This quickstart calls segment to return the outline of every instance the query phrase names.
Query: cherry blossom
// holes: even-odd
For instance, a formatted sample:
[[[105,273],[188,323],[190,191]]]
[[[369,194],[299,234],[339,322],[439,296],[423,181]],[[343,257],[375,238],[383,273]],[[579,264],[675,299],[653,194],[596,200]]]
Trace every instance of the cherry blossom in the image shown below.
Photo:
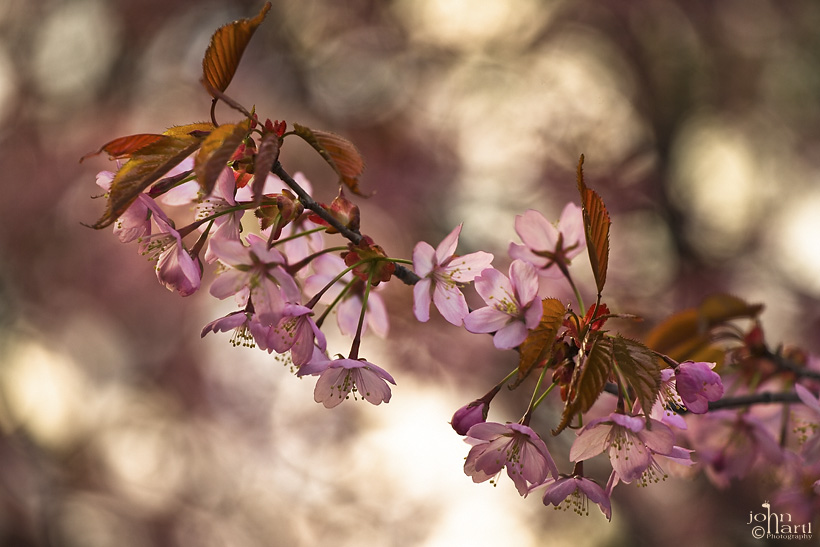
[[[245,247],[240,241],[221,239],[212,242],[211,246],[216,257],[229,268],[218,276],[211,286],[210,293],[220,299],[239,293],[248,295],[261,322],[267,325],[274,325],[281,319],[286,302],[298,302],[301,297],[301,292],[293,279],[282,267],[286,262],[285,257],[275,249],[268,249],[266,243],[262,238],[252,234],[248,236],[249,247]]]
[[[475,280],[475,288],[488,306],[470,312],[464,319],[464,325],[467,330],[474,333],[485,333],[496,332],[493,339],[496,349],[508,349],[516,347],[526,339],[528,330],[536,327],[540,321],[542,310],[537,294],[539,287],[537,275],[533,266],[521,260],[514,260],[510,266],[509,279],[496,269],[492,268],[485,269]]]
[[[462,325],[464,317],[470,312],[464,296],[457,284],[471,282],[485,269],[489,267],[493,259],[493,254],[480,251],[458,257],[454,254],[462,226],[460,224],[444,238],[435,250],[426,242],[417,243],[413,252],[413,263],[415,272],[422,279],[414,285],[414,315],[420,322],[428,322],[431,298],[444,318],[451,323],[458,326]]]
[[[571,507],[577,515],[589,515],[588,501],[596,503],[607,519],[611,521],[611,504],[609,494],[598,484],[593,480],[580,476],[561,476],[556,479],[546,479],[542,502],[546,505],[554,505],[556,509],[566,510]]]
[[[676,390],[687,409],[696,414],[702,414],[708,411],[708,402],[718,400],[723,396],[724,388],[720,376],[712,370],[716,363],[697,362],[687,361],[682,363],[676,368],[675,375]]]
[[[320,375],[314,390],[314,399],[317,403],[321,402],[326,408],[333,408],[349,397],[350,393],[358,394],[365,400],[374,405],[378,405],[382,402],[388,403],[391,397],[391,390],[387,383],[396,384],[394,379],[387,371],[363,359],[338,358],[332,361],[320,351],[314,350],[313,359],[298,369],[297,376],[312,375]]]
[[[143,253],[149,260],[156,261],[155,269],[159,282],[171,291],[176,291],[182,296],[189,296],[199,289],[201,281],[202,270],[198,260],[195,261],[184,247],[180,233],[175,230],[167,216],[158,208],[153,213],[152,218],[159,232],[141,240]]]
[[[717,486],[728,487],[730,480],[745,477],[760,458],[776,464],[782,463],[784,459],[784,452],[776,439],[761,419],[746,412],[737,412],[729,410],[713,410],[689,422],[690,438],[698,455],[699,461],[706,466],[707,475]]]
[[[251,324],[254,315],[244,310],[241,310],[230,313],[207,324],[201,331],[201,338],[210,332],[222,332],[235,331],[230,342],[235,346],[254,347],[254,339],[251,328]]]
[[[284,309],[283,316],[270,332],[268,349],[281,354],[289,350],[291,354],[291,359],[296,366],[307,364],[313,356],[314,343],[323,352],[326,348],[326,341],[325,337],[312,318],[313,310],[304,306],[291,304],[287,304]]]
[[[241,221],[244,211],[225,212],[236,205],[234,195],[236,188],[234,175],[231,169],[227,168],[222,170],[216,181],[213,192],[196,206],[196,218],[201,219],[213,216],[213,225],[209,240],[208,247],[204,256],[205,261],[211,263],[218,259],[212,248],[214,242],[222,239],[234,241],[240,241]]]
[[[570,460],[577,462],[585,460],[607,450],[613,470],[617,473],[621,481],[629,483],[641,476],[653,462],[653,454],[669,454],[673,448],[674,435],[670,428],[656,420],[650,419],[651,428],[646,428],[645,419],[641,416],[633,416],[615,412],[607,416],[593,420],[582,429],[570,448]]]
[[[561,267],[566,268],[572,259],[585,249],[585,240],[582,209],[570,201],[563,209],[557,227],[545,219],[542,214],[534,210],[528,210],[522,215],[517,215],[515,221],[515,229],[524,244],[510,243],[508,252],[511,258],[524,260],[534,266],[540,275],[551,278],[559,278],[562,274]],[[559,268],[552,267],[559,264]]]
[[[114,223],[113,232],[122,243],[128,243],[132,241],[150,236],[152,227],[151,216],[151,211],[158,208],[153,199],[142,192]],[[109,190],[116,173],[109,171],[100,171],[96,177],[96,183],[107,192]]]
[[[464,466],[465,473],[478,483],[490,480],[494,482],[502,470],[506,467],[508,476],[512,479],[520,495],[526,496],[531,487],[543,483],[547,476],[558,477],[557,468],[545,444],[529,426],[513,423],[502,424],[493,422],[477,423],[468,430],[465,442],[473,445],[467,456]]]

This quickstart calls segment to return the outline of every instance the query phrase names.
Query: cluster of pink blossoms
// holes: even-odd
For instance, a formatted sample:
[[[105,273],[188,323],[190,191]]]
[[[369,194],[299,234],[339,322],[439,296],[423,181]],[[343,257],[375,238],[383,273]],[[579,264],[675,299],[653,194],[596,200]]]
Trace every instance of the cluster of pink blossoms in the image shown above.
[[[369,325],[377,335],[386,336],[389,325],[385,306],[376,288],[354,275],[354,269],[337,256],[328,254],[321,234],[326,228],[306,214],[285,183],[271,173],[262,192],[272,202],[288,202],[286,207],[278,205],[278,216],[290,208],[296,212],[278,226],[266,226],[257,233],[243,234],[242,218],[246,210],[254,208],[254,198],[248,186],[239,186],[241,174],[227,166],[219,176],[213,192],[207,196],[200,195],[200,186],[193,176],[156,198],[149,191],[140,194],[114,224],[114,232],[123,243],[138,242],[140,252],[156,263],[156,274],[160,284],[186,297],[199,290],[204,269],[203,263],[216,263],[218,275],[210,286],[210,294],[220,300],[233,298],[239,309],[212,321],[203,328],[202,333],[231,332],[234,345],[255,346],[272,353],[287,355],[300,376],[318,375],[314,398],[330,409],[353,393],[376,405],[390,400],[393,377],[381,368],[357,356],[359,340]],[[319,326],[331,309],[335,310],[339,331],[355,339],[350,356],[331,359],[328,355],[326,337]],[[194,221],[184,228],[177,230],[163,207],[193,207]],[[168,178],[191,172],[194,160],[188,158],[168,173]],[[116,173],[104,171],[97,176],[97,184],[107,191]],[[297,173],[293,181],[307,192],[311,192],[310,182]],[[182,238],[193,233],[199,236],[192,249],[186,246]],[[315,309],[320,301],[326,306],[322,317],[315,319]]]
[[[453,415],[452,426],[457,432],[466,436],[466,442],[472,446],[464,466],[465,473],[477,482],[493,479],[505,468],[520,494],[525,496],[534,491],[540,491],[545,505],[567,508],[571,506],[577,514],[588,514],[588,500],[593,500],[607,518],[611,518],[610,494],[617,484],[637,482],[645,487],[666,477],[660,463],[664,461],[692,467],[692,450],[675,445],[675,434],[668,423],[685,429],[686,425],[678,414],[663,411],[664,405],[659,399],[655,412],[664,416],[661,420],[648,418],[641,412],[627,413],[620,409],[592,420],[580,430],[569,452],[569,460],[576,463],[571,474],[560,474],[547,447],[534,430],[520,423],[505,424],[486,422],[490,401],[499,390],[494,388],[488,395],[461,408]],[[723,395],[723,387],[719,376],[711,377],[693,390],[686,376],[712,370],[709,363],[684,362],[676,370],[666,369],[678,378],[668,381],[664,391],[684,408],[684,401],[694,402],[694,406],[687,409],[697,413],[700,400],[716,401]],[[584,476],[582,462],[603,453],[607,453],[613,471],[604,486]]]
[[[205,325],[201,333],[232,332],[232,343],[287,356],[299,376],[318,376],[313,399],[331,409],[353,394],[375,405],[389,401],[395,380],[386,370],[358,356],[361,338],[368,329],[385,338],[390,325],[378,282],[391,278],[384,265],[395,265],[368,237],[344,247],[325,247],[326,221],[307,212],[290,190],[295,185],[310,195],[310,183],[298,173],[288,184],[270,174],[264,186],[262,207],[238,172],[226,166],[209,196],[202,196],[188,159],[172,170],[167,177],[182,176],[182,182],[164,193],[143,192],[115,222],[114,232],[122,242],[137,241],[140,252],[155,262],[158,282],[185,297],[199,290],[205,264],[216,264],[217,275],[209,290],[216,299],[233,299],[238,309]],[[565,319],[554,340],[553,383],[518,423],[487,422],[490,404],[511,375],[482,397],[456,411],[450,424],[471,445],[463,471],[476,482],[495,481],[504,469],[522,497],[537,491],[544,503],[588,515],[590,499],[610,519],[612,490],[622,482],[646,486],[666,477],[665,466],[701,466],[718,486],[746,475],[759,459],[786,466],[794,484],[812,473],[820,476],[820,435],[808,435],[799,457],[781,447],[767,424],[752,412],[710,411],[709,405],[724,396],[724,383],[711,362],[668,362],[660,372],[660,387],[652,407],[644,410],[638,400],[603,397],[583,427],[579,427],[567,459],[574,465],[570,473],[561,473],[546,444],[528,424],[532,412],[555,385],[566,402],[573,373],[585,351],[581,332],[600,331],[610,314],[605,304],[587,307],[585,318]],[[539,278],[566,278],[573,286],[568,266],[586,247],[582,209],[570,202],[554,225],[533,209],[515,218],[515,230],[523,243],[510,243],[507,275],[492,266],[494,255],[481,251],[457,255],[460,224],[435,247],[419,241],[413,251],[413,313],[420,322],[429,321],[431,305],[450,323],[477,334],[492,334],[497,349],[519,349],[543,320]],[[353,339],[348,356],[330,354],[322,325],[332,310],[341,333]],[[358,227],[358,209],[341,195],[326,210],[346,225]],[[592,478],[584,475],[584,461],[606,453],[612,469],[608,477]],[[799,383],[794,389],[807,408],[806,417],[820,423],[820,401]],[[193,209],[193,222],[178,230],[165,209],[171,207]],[[254,209],[261,220],[258,233],[244,234],[243,213]],[[782,499],[794,504],[806,503],[806,489],[786,489]],[[470,283],[485,305],[471,310],[463,291]],[[107,190],[115,173],[100,172],[97,183]],[[197,237],[193,247],[183,243],[188,236]],[[699,420],[684,419],[683,413],[702,416]],[[691,421],[697,434],[687,431]],[[820,493],[820,479],[812,487]]]

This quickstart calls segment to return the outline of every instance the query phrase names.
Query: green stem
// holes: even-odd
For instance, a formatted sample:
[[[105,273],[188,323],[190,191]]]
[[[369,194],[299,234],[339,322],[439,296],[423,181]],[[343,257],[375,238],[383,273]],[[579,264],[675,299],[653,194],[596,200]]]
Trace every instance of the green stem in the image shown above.
[[[316,321],[316,325],[320,328],[326,318],[332,310],[344,297],[350,290],[357,280],[354,279],[349,282],[346,285],[322,313]],[[325,288],[312,299],[311,302],[318,299],[327,289]]]
[[[346,250],[348,248],[345,246],[343,247],[332,247],[320,250],[306,257],[300,261],[296,263],[289,265],[286,269],[290,275],[293,275],[316,258],[324,254],[340,251]]]
[[[358,262],[342,271],[338,274],[315,295],[311,298],[306,307],[312,308],[316,304],[323,294],[344,277],[348,273],[357,267],[372,261],[372,259],[367,259]],[[354,277],[346,286],[316,321],[317,326],[320,326],[328,314],[348,291],[352,285],[356,282],[357,278]]]
[[[372,269],[369,274],[362,300],[362,306],[357,328],[356,334],[354,338],[348,358],[351,359],[358,359],[358,352],[360,345],[362,333],[367,307],[367,303],[372,284],[372,281],[374,276],[374,272]]]
[[[553,382],[546,390],[532,405],[533,410],[538,407],[549,393],[554,389],[557,384],[558,386],[557,382]]]
[[[560,262],[556,262],[560,270],[569,283],[573,291],[580,310],[584,313],[586,309],[584,305],[583,299],[579,290],[573,280],[566,266]]]
[[[273,247],[279,244],[288,242],[317,232],[321,232],[327,230],[324,226],[306,230],[277,240],[273,243]],[[336,249],[345,250],[348,247],[341,247]]]
[[[552,390],[556,383],[553,383],[541,397],[536,401],[536,396],[540,388],[542,382],[549,367],[544,366],[538,379],[529,404],[528,409],[520,423],[523,425],[528,425],[532,413],[543,398]]]

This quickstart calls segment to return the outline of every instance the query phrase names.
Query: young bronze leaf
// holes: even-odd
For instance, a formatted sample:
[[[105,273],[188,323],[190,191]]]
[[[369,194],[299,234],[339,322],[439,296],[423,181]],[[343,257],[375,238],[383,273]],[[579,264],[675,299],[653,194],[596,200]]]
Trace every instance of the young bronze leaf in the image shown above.
[[[564,306],[558,299],[552,298],[542,300],[543,313],[539,325],[531,331],[520,347],[520,357],[518,369],[518,378],[520,382],[533,368],[543,366],[551,357],[557,333],[562,324],[566,310]]]
[[[280,143],[279,136],[274,133],[266,133],[261,139],[256,156],[254,164],[254,177],[252,185],[254,200],[257,205],[261,202],[264,187],[266,179],[279,155]]]
[[[754,318],[763,310],[763,305],[759,304],[750,304],[739,298],[728,294],[715,294],[707,297],[702,301],[698,308],[700,317],[711,325],[716,325],[733,319],[750,318]]]
[[[120,159],[129,157],[140,149],[161,139],[163,135],[155,134],[136,134],[117,138],[105,144],[98,150],[85,155],[80,159],[80,163],[89,157],[97,155],[103,152],[108,153],[110,159]]]
[[[185,138],[192,137],[201,140],[207,136],[215,127],[211,122],[198,122],[194,123],[176,126],[173,126],[166,130],[163,134],[169,136],[181,138]]]
[[[212,130],[202,143],[194,162],[194,172],[204,195],[210,195],[218,177],[238,147],[247,136],[250,130],[250,121],[246,119],[236,124],[224,124]]]
[[[242,55],[257,27],[261,24],[272,5],[268,1],[254,19],[242,19],[222,26],[213,34],[203,60],[203,78],[211,87],[223,93],[230,83],[238,67]]]
[[[705,298],[697,308],[689,308],[673,315],[653,329],[647,337],[646,343],[649,347],[678,361],[689,359],[701,361],[715,361],[714,356],[715,351],[711,341],[711,329],[730,320],[756,317],[763,308],[758,304],[749,304],[739,298],[725,294],[718,294]]]
[[[579,354],[578,362],[571,379],[561,421],[552,434],[557,435],[566,428],[574,417],[578,414],[588,411],[603,391],[612,369],[612,345],[610,339],[606,338],[598,332],[592,333],[587,354]]]
[[[646,414],[647,424],[649,420],[649,414],[660,390],[661,380],[661,363],[658,357],[648,348],[639,342],[617,335],[612,339],[613,359],[615,368],[637,398]]]
[[[358,178],[364,170],[364,163],[363,159],[353,143],[338,135],[326,131],[314,130],[294,123],[294,134],[299,136],[312,146],[326,161],[340,177],[340,181],[346,185],[354,194],[362,196],[358,184]]]
[[[591,265],[596,283],[598,294],[602,292],[606,279],[609,251],[609,236],[611,221],[607,210],[600,196],[594,191],[588,188],[584,182],[582,169],[584,158],[583,153],[580,157],[577,169],[577,184],[581,196],[586,242]]]
[[[112,181],[105,213],[92,227],[100,229],[110,225],[121,215],[143,190],[159,179],[197,149],[201,143],[200,139],[192,136],[178,137],[163,135],[161,139],[138,150],[119,170]]]

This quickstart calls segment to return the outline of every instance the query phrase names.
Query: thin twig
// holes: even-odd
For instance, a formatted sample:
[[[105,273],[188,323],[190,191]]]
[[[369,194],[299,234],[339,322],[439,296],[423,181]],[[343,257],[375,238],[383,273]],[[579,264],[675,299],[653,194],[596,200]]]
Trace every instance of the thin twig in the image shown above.
[[[280,162],[277,161],[270,171],[277,176],[290,187],[299,198],[304,207],[313,212],[336,230],[344,237],[354,244],[360,243],[363,237],[361,233],[357,230],[353,230],[347,227],[329,213],[322,205],[317,202],[285,171]],[[413,285],[422,279],[412,271],[399,264],[395,264],[394,275],[407,285]]]

